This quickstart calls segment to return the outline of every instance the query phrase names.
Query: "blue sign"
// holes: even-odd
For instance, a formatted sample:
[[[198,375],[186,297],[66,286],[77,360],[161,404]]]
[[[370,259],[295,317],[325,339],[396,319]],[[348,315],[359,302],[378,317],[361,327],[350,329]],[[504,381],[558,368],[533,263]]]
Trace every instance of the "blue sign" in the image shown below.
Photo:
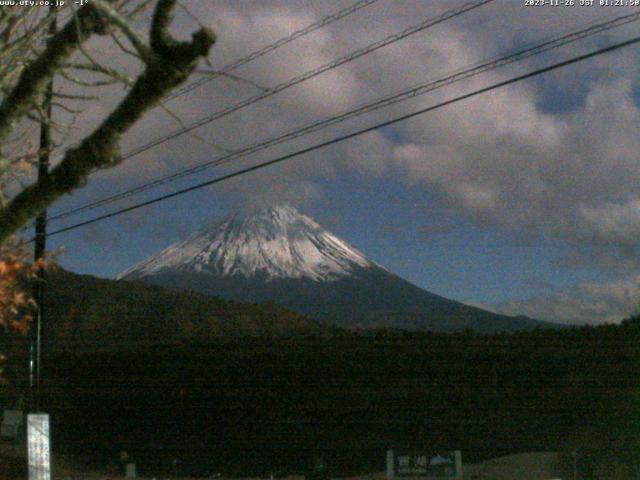
[[[461,476],[461,461],[456,458],[460,452],[447,452],[433,453],[429,454],[424,452],[394,452],[393,459],[393,475],[399,477],[417,477],[456,478]]]

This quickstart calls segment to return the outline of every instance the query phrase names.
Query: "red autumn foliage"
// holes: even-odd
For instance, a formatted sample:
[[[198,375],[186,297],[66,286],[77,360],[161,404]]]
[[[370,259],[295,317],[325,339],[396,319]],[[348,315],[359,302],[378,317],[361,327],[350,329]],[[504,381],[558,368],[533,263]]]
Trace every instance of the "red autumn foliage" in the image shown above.
[[[34,280],[40,270],[47,267],[47,263],[43,258],[36,262],[29,262],[30,252],[25,241],[16,237],[12,238],[0,245],[0,328],[7,332],[16,332],[21,335],[27,335],[32,319],[32,313],[36,305],[31,293],[30,283]],[[0,351],[0,365],[6,361],[6,356]],[[0,383],[7,382],[0,367]]]

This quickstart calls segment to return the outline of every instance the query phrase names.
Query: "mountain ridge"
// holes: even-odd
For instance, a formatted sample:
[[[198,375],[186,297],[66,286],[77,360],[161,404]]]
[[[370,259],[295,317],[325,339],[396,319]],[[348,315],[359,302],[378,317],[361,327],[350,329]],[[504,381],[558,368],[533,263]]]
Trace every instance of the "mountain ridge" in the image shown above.
[[[50,348],[57,350],[68,348],[93,350],[98,349],[128,349],[139,345],[172,343],[187,344],[236,338],[285,338],[334,335],[339,333],[316,321],[272,303],[241,304],[233,301],[189,291],[179,291],[139,282],[126,282],[73,273],[59,267],[48,273],[47,314],[51,321],[46,322],[44,336]]]
[[[458,331],[470,328],[485,333],[551,328],[556,328],[557,324],[520,317],[501,315],[439,296],[414,285],[369,259],[361,252],[322,227],[312,219],[287,206],[266,208],[253,214],[235,214],[219,222],[212,228],[198,232],[124,271],[118,278],[125,280],[136,280],[178,290],[191,290],[240,302],[261,302],[272,301],[301,314],[345,328],[398,328],[411,330]]]
[[[195,233],[119,274],[116,279],[133,279],[155,274],[165,269],[199,272],[203,271],[222,276],[243,275],[251,278],[262,272],[268,280],[280,278],[305,278],[328,281],[350,274],[355,267],[372,267],[378,265],[366,258],[363,254],[334,235],[324,230],[312,219],[287,206],[261,210],[255,215],[234,214],[220,222],[212,228]]]

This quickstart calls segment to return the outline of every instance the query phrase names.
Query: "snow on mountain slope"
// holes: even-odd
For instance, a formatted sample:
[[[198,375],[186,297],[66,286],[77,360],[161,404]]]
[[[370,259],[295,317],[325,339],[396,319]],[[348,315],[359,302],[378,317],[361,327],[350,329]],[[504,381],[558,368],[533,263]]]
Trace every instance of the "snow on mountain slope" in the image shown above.
[[[416,286],[369,260],[360,252],[321,227],[313,220],[290,207],[276,207],[250,214],[236,214],[219,223],[167,248],[120,274],[118,279],[137,280],[171,289],[194,291],[243,303],[273,302],[310,318],[349,328],[396,328],[408,330],[459,331],[469,328],[484,332],[529,330],[550,325],[530,319],[509,317],[492,313],[445,298]]]
[[[137,279],[169,271],[208,273],[222,277],[239,275],[249,278],[263,276],[268,280],[291,278],[306,278],[316,281],[332,281],[349,275],[357,268],[381,267],[368,259],[360,252],[329,232],[323,229],[312,219],[287,206],[268,208],[253,214],[234,214],[212,228],[197,233],[171,246],[121,273],[119,279]]]

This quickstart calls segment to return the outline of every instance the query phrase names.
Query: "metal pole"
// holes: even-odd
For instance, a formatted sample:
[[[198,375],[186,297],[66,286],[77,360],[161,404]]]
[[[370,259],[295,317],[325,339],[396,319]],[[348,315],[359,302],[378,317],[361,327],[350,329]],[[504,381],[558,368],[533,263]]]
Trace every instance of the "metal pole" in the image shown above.
[[[30,361],[30,384],[32,400],[31,404],[34,411],[38,411],[40,407],[40,396],[42,361],[42,326],[45,313],[45,290],[46,274],[42,267],[38,270],[34,288],[34,297],[37,304],[31,338]],[[41,122],[40,131],[38,166],[38,182],[44,181],[48,177],[49,173],[51,143],[51,129],[53,86],[53,79],[52,77],[45,88],[42,106],[45,113],[45,119]],[[37,261],[45,257],[46,245],[47,211],[43,210],[37,217],[35,224],[35,237],[34,260]],[[56,32],[57,28],[56,8],[52,2],[50,6],[50,14],[52,18],[49,28],[50,39]]]

